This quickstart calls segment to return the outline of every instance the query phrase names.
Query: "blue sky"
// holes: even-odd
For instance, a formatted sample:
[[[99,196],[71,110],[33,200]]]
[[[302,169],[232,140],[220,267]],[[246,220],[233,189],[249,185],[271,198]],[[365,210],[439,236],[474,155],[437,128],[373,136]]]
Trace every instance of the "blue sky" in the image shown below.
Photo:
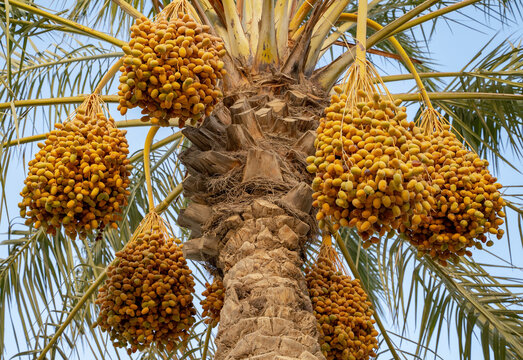
[[[466,12],[471,18],[456,15],[452,17],[458,19],[473,29],[458,25],[451,29],[442,23],[430,41],[430,51],[438,71],[459,71],[470,59],[494,34],[498,33],[498,38],[502,39],[510,35],[515,42],[519,43],[523,31],[517,23],[503,28],[497,23],[487,24],[491,27],[480,25],[486,23],[484,16],[475,10],[469,8]],[[27,151],[25,158],[18,156],[13,158],[8,172],[6,194],[11,220],[18,212],[17,204],[20,200],[19,192],[27,170],[26,164],[33,154],[36,147],[32,146],[32,151]],[[506,239],[497,242],[491,251],[503,259],[509,259],[511,255],[515,266],[523,267],[522,247],[519,241],[518,228],[514,215],[509,213],[509,231],[514,232],[511,247],[513,253],[509,253]],[[504,185],[521,185],[522,175],[505,164],[500,163],[499,170],[496,174]],[[128,138],[132,152],[142,148],[145,135],[145,128],[129,129]],[[403,73],[405,69],[396,62],[376,60],[376,65],[383,71],[381,75]],[[443,341],[441,345],[440,355],[447,359],[454,359],[458,357],[455,352],[456,339],[449,339],[449,351]],[[413,81],[386,83],[392,93],[405,92],[411,89],[414,85]],[[5,239],[8,225],[4,211],[0,225],[0,241]],[[473,258],[482,262],[493,261],[493,257],[487,253],[476,251]],[[517,168],[521,168],[522,161],[507,153],[506,155]],[[163,129],[157,134],[156,139],[162,138],[172,133],[173,129]],[[481,346],[477,346],[473,351],[473,359],[482,358]],[[131,119],[139,117],[137,110],[129,111],[127,118]],[[411,105],[409,109],[409,116],[414,116],[418,105]],[[5,246],[0,246],[0,259],[8,254]],[[18,350],[13,346],[8,346],[7,358]],[[112,113],[116,120],[124,120],[112,106]],[[507,270],[505,275],[520,276],[520,272]],[[410,348],[405,342],[401,347]],[[117,92],[114,86],[112,93]],[[476,19],[479,23],[472,20]]]

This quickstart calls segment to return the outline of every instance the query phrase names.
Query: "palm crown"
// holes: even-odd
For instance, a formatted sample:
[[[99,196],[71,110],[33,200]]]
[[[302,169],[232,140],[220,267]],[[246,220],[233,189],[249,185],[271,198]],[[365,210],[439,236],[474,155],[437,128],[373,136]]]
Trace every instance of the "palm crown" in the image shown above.
[[[470,54],[470,62],[463,70],[433,71],[430,53],[423,50],[430,42],[411,30],[422,24],[433,33],[455,12],[472,5],[492,19],[510,23],[520,10],[518,1],[499,2],[468,0],[444,5],[438,1],[369,2],[366,17],[356,15],[359,6],[351,1],[283,0],[194,0],[188,12],[210,27],[212,33],[222,39],[226,47],[223,105],[217,105],[215,118],[232,120],[249,129],[250,137],[220,145],[220,137],[203,137],[189,129],[173,133],[154,143],[148,164],[141,149],[131,156],[132,171],[129,202],[118,230],[106,230],[100,242],[93,237],[72,241],[59,231],[54,237],[22,225],[18,218],[10,216],[6,201],[16,201],[8,193],[8,169],[13,156],[31,151],[30,143],[41,140],[54,123],[66,119],[71,109],[85,99],[85,93],[99,93],[105,104],[118,103],[119,96],[108,94],[121,65],[130,27],[140,16],[154,17],[169,1],[115,0],[103,3],[86,0],[75,1],[68,12],[60,12],[55,1],[43,5],[21,0],[0,1],[5,9],[0,15],[5,34],[0,94],[2,117],[2,217],[10,220],[0,271],[0,340],[0,353],[19,356],[78,357],[88,353],[95,357],[118,356],[107,336],[92,326],[97,316],[94,293],[105,278],[105,269],[131,237],[154,198],[156,211],[172,222],[187,227],[177,231],[185,242],[205,238],[205,229],[188,220],[187,200],[204,204],[203,211],[220,205],[221,198],[214,193],[209,201],[195,179],[217,176],[219,171],[198,168],[201,150],[223,154],[207,158],[208,164],[233,169],[230,151],[249,151],[246,143],[262,144],[259,138],[283,131],[287,139],[307,144],[307,133],[323,110],[330,91],[362,51],[362,28],[368,27],[365,47],[372,56],[402,61],[409,73],[383,76],[384,83],[415,78],[419,87],[411,92],[391,95],[396,99],[412,102],[423,100],[442,112],[465,143],[497,167],[502,163],[517,168],[504,155],[509,148],[518,160],[523,139],[521,120],[523,94],[520,82],[522,55],[520,46],[505,40],[484,45],[489,53]],[[416,258],[414,249],[401,237],[388,238],[366,250],[355,232],[343,228],[337,241],[340,252],[354,276],[360,279],[373,304],[382,342],[380,357],[405,358],[438,357],[447,322],[449,337],[456,333],[460,357],[469,359],[479,338],[485,358],[516,359],[522,357],[523,320],[521,316],[521,268],[492,254],[486,264],[467,259],[442,267],[427,257]],[[200,316],[189,332],[189,340],[170,352],[154,348],[140,356],[202,359],[221,351],[214,346],[212,326],[204,324]],[[523,215],[517,184],[504,191],[509,217],[520,222]],[[208,281],[209,264],[193,262],[197,287]],[[310,235],[304,252],[313,260],[320,241]],[[118,127],[149,126],[141,120],[123,120],[115,115]],[[261,147],[280,163],[283,157],[273,142]],[[269,192],[258,182],[246,191],[262,199]],[[259,126],[254,128],[240,115],[254,109]],[[268,106],[276,114],[269,126],[260,119]],[[302,165],[303,174],[293,175],[296,183],[311,181]],[[510,227],[505,240],[498,241],[496,246],[521,246],[510,241]],[[408,338],[410,321],[416,324],[416,340]],[[154,189],[147,194],[145,182],[151,173]],[[275,193],[281,196],[295,187],[282,185]],[[299,120],[287,122],[279,118],[280,112]],[[235,159],[248,167],[249,155]],[[16,344],[7,340],[14,335]]]

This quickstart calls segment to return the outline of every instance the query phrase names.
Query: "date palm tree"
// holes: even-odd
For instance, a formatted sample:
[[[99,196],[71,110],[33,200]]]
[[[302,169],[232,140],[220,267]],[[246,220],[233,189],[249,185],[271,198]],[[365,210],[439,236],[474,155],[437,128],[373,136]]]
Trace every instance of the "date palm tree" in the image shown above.
[[[365,47],[372,58],[404,64],[408,73],[383,76],[384,83],[416,79],[436,108],[444,114],[466,143],[496,166],[513,166],[521,159],[523,94],[521,82],[523,54],[519,41],[495,37],[461,69],[433,70],[433,55],[428,51],[431,36],[470,6],[497,25],[520,21],[521,1],[464,0],[452,3],[433,0],[371,1],[359,22],[368,26],[368,38],[355,40],[358,2],[342,0],[192,0],[196,14],[227,46],[224,99],[200,127],[175,131],[153,144],[150,160],[156,210],[178,227],[186,257],[191,259],[197,284],[212,280],[209,273],[224,279],[226,297],[218,329],[197,320],[188,340],[169,353],[155,348],[134,357],[189,359],[322,359],[317,329],[301,268],[313,260],[319,243],[305,158],[314,152],[315,129],[329,98],[328,94],[354,60],[357,48]],[[0,156],[2,199],[0,213],[7,236],[0,249],[0,358],[117,358],[128,356],[113,346],[107,336],[92,324],[96,318],[95,296],[116,251],[121,250],[147,211],[143,149],[132,154],[133,171],[130,202],[119,230],[106,230],[102,239],[71,240],[59,232],[55,237],[28,227],[12,213],[18,173],[25,173],[16,158],[26,161],[34,151],[32,146],[89,94],[97,91],[112,110],[119,97],[111,94],[131,23],[141,16],[152,17],[170,2],[166,0],[56,1],[1,0],[0,23],[3,29],[0,107],[2,122]],[[454,347],[453,358],[469,359],[482,352],[485,359],[523,359],[522,270],[519,256],[506,260],[491,253],[480,263],[468,258],[444,268],[427,258],[418,258],[414,249],[400,237],[393,237],[364,250],[356,233],[343,228],[336,243],[353,276],[359,278],[373,303],[381,344],[379,358],[409,359],[440,358],[447,350],[439,341],[448,338]],[[517,182],[506,188],[508,220],[521,224],[523,216],[519,188],[523,185]],[[521,244],[512,240],[523,235],[508,224],[506,239],[495,244],[521,253]],[[415,110],[421,98],[417,89],[392,96],[410,103]],[[146,127],[150,124],[115,116],[118,127]]]

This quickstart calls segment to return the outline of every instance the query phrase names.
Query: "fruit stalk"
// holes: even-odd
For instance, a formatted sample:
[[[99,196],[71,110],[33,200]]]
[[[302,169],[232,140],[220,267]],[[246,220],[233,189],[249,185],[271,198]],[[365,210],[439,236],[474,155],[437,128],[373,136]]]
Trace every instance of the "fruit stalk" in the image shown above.
[[[120,68],[123,64],[123,60],[124,58],[122,57],[109,69],[100,81],[97,86],[93,92],[93,94],[100,94],[100,93],[103,88],[116,74],[119,70]]]
[[[150,152],[153,138],[159,129],[159,126],[152,126],[147,135],[144,147],[144,169],[146,180],[149,208],[150,211],[154,211],[155,207],[154,208],[154,203],[152,187],[151,175],[150,168]]]
[[[424,101],[428,107],[432,108],[432,104],[419,74],[418,73],[412,61],[402,46],[393,35],[388,39],[395,48],[407,68],[416,82],[422,97]],[[359,21],[360,17],[358,15],[350,13],[344,13],[340,15],[340,20],[349,21]],[[371,19],[366,19],[367,26],[369,26],[378,31],[384,27]]]
[[[160,213],[164,211],[171,203],[171,202],[181,194],[183,190],[183,188],[182,184],[178,184],[168,195],[155,209],[155,213]]]
[[[357,42],[356,53],[356,60],[360,63],[361,69],[361,76],[364,77],[366,76],[365,71],[366,45],[367,14],[367,0],[359,0],[358,5],[357,27],[356,38]]]
[[[204,344],[202,355],[202,360],[206,360],[207,358],[208,347],[210,339],[210,335],[211,337],[213,326],[214,328],[213,323],[212,323],[208,325],[208,326],[205,339]]]

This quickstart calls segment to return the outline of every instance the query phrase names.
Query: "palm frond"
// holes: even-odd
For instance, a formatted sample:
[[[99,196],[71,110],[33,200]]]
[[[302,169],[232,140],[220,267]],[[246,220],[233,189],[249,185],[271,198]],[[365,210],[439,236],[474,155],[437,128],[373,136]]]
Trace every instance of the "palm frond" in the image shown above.
[[[101,40],[114,44],[112,45],[121,46],[125,44],[123,41],[99,31],[77,23],[74,21],[64,18],[60,16],[55,13],[47,11],[40,7],[36,7],[31,4],[22,1],[14,0],[9,1],[10,6],[26,11],[33,15],[41,17],[46,18],[58,24],[60,24],[73,29],[79,31],[84,35],[91,37],[97,38]]]
[[[409,6],[401,6],[402,2],[392,4],[388,3],[384,3],[380,6],[374,6],[369,13],[369,17],[381,24],[388,24],[382,31],[372,34],[368,39],[367,45],[370,47],[381,42],[385,38],[384,34],[391,35],[399,28],[405,25],[414,14],[418,14],[420,10],[427,9],[429,5],[434,4],[428,1],[409,1]],[[330,88],[352,62],[354,55],[354,51],[348,51],[334,59],[329,65],[315,71],[313,78],[320,83],[326,88]],[[411,54],[409,50],[412,46],[409,43],[414,45],[418,50],[423,48],[421,47],[422,40],[404,41],[407,35],[403,33],[403,36],[395,35],[407,51],[410,57]],[[508,11],[504,12],[504,15],[500,15],[500,20],[504,19],[508,16],[515,16],[519,11],[519,5],[513,7]],[[424,38],[426,48],[428,45],[428,37]],[[425,17],[424,21],[434,20],[430,17]],[[382,6],[388,9],[385,11],[380,11]],[[444,3],[438,2],[439,6],[444,5]],[[347,11],[355,11],[355,9],[350,9]],[[434,19],[440,18],[435,15]],[[414,39],[420,38],[417,35]],[[398,8],[394,8],[397,4]],[[484,7],[483,10],[489,7]]]
[[[447,22],[451,22],[456,25],[463,26],[475,31],[480,31],[489,27],[489,23],[501,22],[503,24],[509,24],[517,22],[516,18],[521,15],[521,1],[504,1],[491,0],[487,1],[471,0],[463,0],[455,2],[447,1],[442,1],[435,4],[431,11],[417,18],[410,21],[399,28],[398,31],[404,31],[420,24],[424,23],[423,28],[427,28],[423,33],[429,35],[423,39],[427,42],[435,34],[434,30],[442,21]],[[374,13],[379,16],[382,23],[389,23],[407,12],[414,7],[422,3],[420,0],[405,0],[392,3],[378,3],[375,8]],[[487,21],[480,20],[478,17],[471,17],[461,9],[470,6],[477,13],[484,15]],[[474,22],[474,27],[464,24],[465,19]]]
[[[69,19],[79,22],[95,21],[105,28],[114,36],[127,40],[130,26],[134,23],[134,17],[130,13],[132,8],[150,19],[159,13],[160,7],[154,6],[155,1],[139,0],[129,0],[107,1],[103,2],[90,0],[78,0],[70,10],[68,16]],[[161,0],[162,8],[170,2]],[[50,3],[60,3],[61,1],[54,0]]]
[[[416,348],[412,355],[413,358],[426,358],[430,356],[429,352],[437,353],[441,346],[440,342],[443,338],[456,339],[461,359],[471,359],[472,349],[476,341],[481,338],[485,359],[492,355],[494,359],[518,359],[521,355],[521,346],[519,339],[523,331],[523,318],[520,304],[523,294],[520,290],[522,286],[521,275],[523,270],[501,260],[490,257],[489,263],[478,263],[464,259],[458,264],[451,264],[445,269],[426,258],[418,259],[415,255],[415,250],[405,241],[399,238],[382,241],[382,245],[362,251],[377,252],[378,265],[385,292],[386,302],[394,315],[391,321],[402,330],[400,335],[412,339],[413,325],[417,329],[418,337]],[[513,276],[506,276],[506,269],[511,269]]]
[[[77,42],[74,47],[64,44],[56,44],[45,49],[40,49],[31,42],[19,44],[11,56],[9,64],[4,56],[0,63],[4,65],[0,72],[0,82],[7,85],[0,87],[0,102],[9,103],[5,111],[1,113],[3,138],[4,142],[12,138],[16,130],[16,137],[48,131],[56,121],[64,120],[67,116],[68,106],[54,104],[48,111],[42,112],[35,109],[21,109],[13,112],[17,99],[57,98],[70,95],[72,93],[90,93],[95,86],[100,80],[103,74],[101,70],[108,67],[113,58],[122,56],[121,52],[114,52],[92,44],[84,44]],[[11,76],[10,84],[8,84],[9,76]],[[43,119],[37,122],[33,119]],[[42,121],[47,118],[48,122]]]
[[[502,152],[509,150],[520,160],[522,156],[523,134],[523,123],[520,115],[523,111],[523,103],[519,101],[503,101],[487,100],[485,101],[450,101],[437,103],[448,115],[457,131],[464,136],[465,140],[484,157],[488,157],[495,166],[499,166],[499,161]],[[509,73],[521,69],[523,62],[523,50],[520,45],[512,45],[510,39],[502,39],[497,46],[484,48],[479,51],[465,70],[479,73],[500,71]],[[464,90],[478,92],[487,91],[493,93],[522,95],[523,91],[521,84],[521,76],[516,74],[497,77],[489,75],[453,78],[446,87],[445,91],[459,92]]]

